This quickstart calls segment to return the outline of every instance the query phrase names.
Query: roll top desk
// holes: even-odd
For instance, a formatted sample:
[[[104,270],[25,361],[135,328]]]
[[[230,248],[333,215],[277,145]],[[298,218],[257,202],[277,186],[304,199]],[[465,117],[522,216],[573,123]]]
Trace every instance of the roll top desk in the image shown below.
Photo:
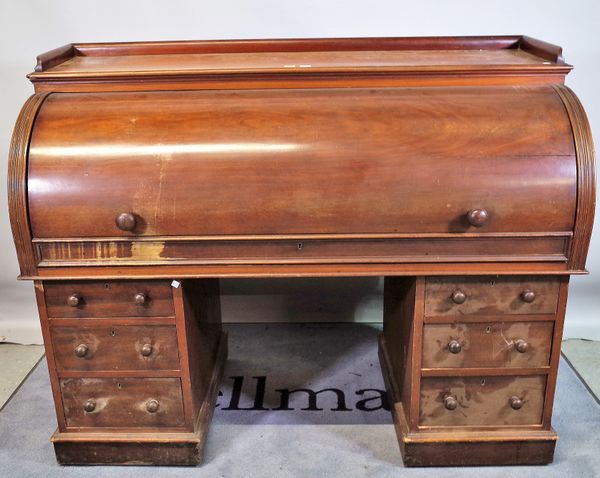
[[[563,81],[570,69],[558,47],[527,37],[340,39],[73,44],[42,54],[30,78],[35,88],[17,120],[9,157],[9,208],[22,279],[34,280],[59,428],[52,438],[59,463],[199,464],[228,347],[220,316],[219,278],[347,276],[384,276],[384,326],[379,345],[380,359],[401,450],[406,466],[551,463],[557,437],[551,420],[569,276],[584,273],[594,211],[594,157],[590,131],[582,105]]]

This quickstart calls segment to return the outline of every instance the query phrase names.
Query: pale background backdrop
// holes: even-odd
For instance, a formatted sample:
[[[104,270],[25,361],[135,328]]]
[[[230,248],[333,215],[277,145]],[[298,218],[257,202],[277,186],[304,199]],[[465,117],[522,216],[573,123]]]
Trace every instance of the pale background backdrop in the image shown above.
[[[6,190],[7,151],[13,124],[23,103],[33,90],[24,75],[33,70],[36,55],[67,43],[77,42],[206,39],[372,36],[477,35],[525,34],[563,46],[565,59],[576,68],[567,78],[567,84],[574,89],[586,108],[595,138],[600,142],[600,41],[600,2],[596,0],[542,0],[512,3],[504,1],[422,0],[417,2],[362,0],[335,1],[237,0],[200,1],[186,0],[152,1],[18,0],[0,0],[0,86],[0,190],[0,340],[28,343],[41,343],[32,283],[16,281],[18,267],[8,221]],[[381,320],[381,281],[376,279],[224,281],[222,302],[225,321]],[[600,228],[597,220],[587,265],[592,275],[572,278],[565,336],[600,340]]]

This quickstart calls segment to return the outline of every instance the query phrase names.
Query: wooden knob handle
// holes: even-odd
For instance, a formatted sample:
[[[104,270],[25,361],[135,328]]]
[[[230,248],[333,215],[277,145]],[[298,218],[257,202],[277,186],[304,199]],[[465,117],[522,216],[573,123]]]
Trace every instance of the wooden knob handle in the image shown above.
[[[148,296],[144,293],[140,293],[142,292],[135,294],[134,299],[135,304],[138,305],[146,305],[148,302]]]
[[[153,413],[157,412],[159,408],[159,404],[158,400],[153,399],[146,401],[146,409],[149,413]]]
[[[124,231],[133,231],[136,226],[136,219],[133,213],[123,213],[119,214],[116,218],[116,224],[118,228]]]
[[[512,409],[517,410],[521,409],[523,405],[523,403],[522,399],[516,396],[514,396],[509,399],[509,403]]]
[[[74,351],[76,356],[82,358],[86,356],[88,352],[89,349],[87,345],[85,344],[79,344],[75,349]]]
[[[456,354],[460,353],[462,349],[462,347],[459,341],[455,340],[451,340],[448,344],[448,349],[450,353]]]
[[[533,290],[529,289],[525,289],[521,294],[520,296],[523,301],[527,303],[533,303],[536,297],[536,293]]]
[[[153,351],[153,347],[152,345],[147,343],[143,345],[140,351],[141,355],[146,357],[151,355]]]
[[[487,221],[489,217],[488,212],[484,209],[473,209],[467,213],[467,219],[470,224],[475,227],[480,227],[484,225]]]
[[[465,302],[467,298],[466,294],[462,291],[461,290],[457,290],[453,292],[451,296],[451,300],[456,304],[461,304]]]
[[[444,406],[446,409],[451,411],[456,409],[458,405],[456,398],[450,395],[446,395],[444,399]]]
[[[96,407],[96,402],[94,399],[90,399],[86,401],[83,408],[84,408],[84,411],[89,413],[94,411]]]
[[[83,303],[83,299],[81,295],[77,294],[72,294],[67,298],[67,302],[69,306],[73,307],[77,307],[81,305]]]
[[[514,346],[516,350],[520,353],[526,353],[529,347],[528,342],[522,339],[517,339],[519,340],[514,341]]]

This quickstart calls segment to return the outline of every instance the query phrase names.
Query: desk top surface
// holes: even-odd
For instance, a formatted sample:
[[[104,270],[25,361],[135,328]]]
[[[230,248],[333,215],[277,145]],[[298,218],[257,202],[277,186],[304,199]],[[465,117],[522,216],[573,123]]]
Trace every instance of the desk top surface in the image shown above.
[[[523,36],[501,36],[497,37],[446,37],[262,40],[204,41],[71,44],[40,55],[35,70],[29,77],[34,84],[52,83],[57,87],[70,83],[110,82],[113,90],[115,83],[129,81],[150,81],[171,82],[175,80],[264,80],[269,79],[277,81],[323,79],[335,77],[354,78],[386,77],[391,78],[424,76],[449,78],[458,76],[497,77],[528,76],[560,83],[572,67],[564,62],[560,47]]]

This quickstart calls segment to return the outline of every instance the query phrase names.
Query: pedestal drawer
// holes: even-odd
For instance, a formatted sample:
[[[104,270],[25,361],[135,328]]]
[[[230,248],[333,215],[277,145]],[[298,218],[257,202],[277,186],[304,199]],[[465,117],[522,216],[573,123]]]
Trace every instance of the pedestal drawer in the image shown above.
[[[52,342],[55,353],[56,366],[58,371],[118,370],[180,370],[176,329],[173,325],[131,326],[123,326],[107,325],[105,326],[83,326],[73,327],[55,326],[51,328]]]
[[[530,277],[517,278],[493,277],[484,278],[480,277],[465,277],[461,278],[433,278],[427,280],[425,292],[425,316],[470,315],[536,314],[555,314],[557,305],[559,285],[559,279]]]
[[[419,426],[492,426],[511,425],[515,426],[541,424],[546,384],[546,375],[530,376],[456,377],[423,378],[421,384],[421,398],[419,420]]]
[[[174,316],[173,298],[170,283],[166,281],[61,281],[59,282],[44,282],[44,288],[47,312],[49,318],[100,317],[114,317],[157,316],[170,317]]]
[[[180,427],[184,425],[184,420],[181,383],[179,378],[74,378],[60,380],[60,385],[67,427]]]
[[[426,368],[465,367],[533,367],[548,366],[551,348],[554,322],[535,322],[526,322],[453,323],[449,324],[428,324],[424,325],[422,366]]]

